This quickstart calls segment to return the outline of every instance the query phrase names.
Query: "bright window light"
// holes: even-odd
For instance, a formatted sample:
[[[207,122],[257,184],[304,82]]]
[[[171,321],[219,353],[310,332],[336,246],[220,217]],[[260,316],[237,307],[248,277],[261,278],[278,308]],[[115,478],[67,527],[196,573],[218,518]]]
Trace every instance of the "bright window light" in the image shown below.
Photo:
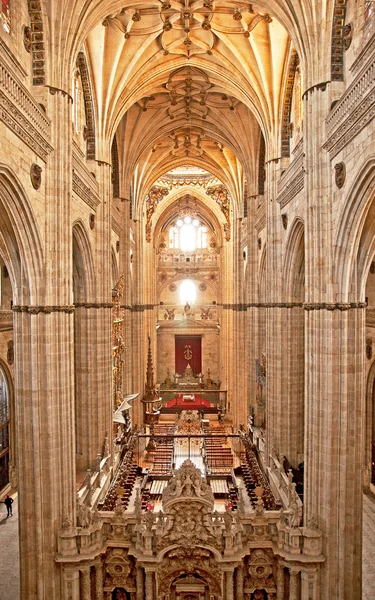
[[[187,303],[194,304],[196,299],[196,286],[194,282],[190,280],[183,280],[180,285],[179,290],[180,302],[184,305]]]
[[[176,223],[178,227],[181,227],[183,225],[183,221],[182,219],[178,219]]]
[[[192,223],[196,228],[199,224],[199,220],[198,219],[194,219]]]
[[[185,216],[184,221],[186,224],[190,224],[191,222],[191,217],[189,216]]]
[[[180,247],[182,251],[191,251],[195,250],[196,246],[196,230],[194,226],[190,224],[184,224],[180,230]]]

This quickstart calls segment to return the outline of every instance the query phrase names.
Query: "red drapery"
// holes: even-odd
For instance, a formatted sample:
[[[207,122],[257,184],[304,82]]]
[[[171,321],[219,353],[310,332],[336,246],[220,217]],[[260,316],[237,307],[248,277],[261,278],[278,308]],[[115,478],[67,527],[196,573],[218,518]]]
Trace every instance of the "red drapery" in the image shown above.
[[[202,369],[201,362],[201,336],[175,336],[175,363],[176,373],[183,374],[188,364],[190,365],[194,374],[200,374]]]

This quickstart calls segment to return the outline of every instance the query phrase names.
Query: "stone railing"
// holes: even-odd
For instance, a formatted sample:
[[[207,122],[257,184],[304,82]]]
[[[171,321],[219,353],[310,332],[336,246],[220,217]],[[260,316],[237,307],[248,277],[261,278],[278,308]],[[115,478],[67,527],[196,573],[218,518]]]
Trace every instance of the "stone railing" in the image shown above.
[[[6,53],[6,49],[0,43],[0,120],[20,138],[24,142],[41,158],[45,161],[52,149],[50,144],[51,126],[51,122],[42,109],[19,79],[14,69],[10,66],[9,57]]]
[[[217,263],[217,252],[210,252],[206,250],[197,250],[193,252],[182,252],[179,250],[175,250],[171,249],[166,252],[159,254],[159,263],[163,264],[187,263],[194,264],[198,263],[203,266],[207,264],[207,266],[216,265]]]
[[[302,516],[302,512],[303,506],[301,500],[296,491],[296,484],[292,481],[293,477],[292,473],[290,470],[287,476],[282,465],[276,456],[270,454],[270,465],[267,469],[270,483],[272,491],[281,499],[284,508],[288,508],[295,503],[298,507],[298,513],[301,520]]]
[[[362,129],[374,118],[375,114],[374,90],[375,88],[375,63],[374,59],[375,47],[374,45],[374,51],[367,57],[367,61],[364,67],[359,72],[356,78],[335,105],[331,112],[326,119],[327,131],[327,140],[323,146],[330,154],[331,159],[338,154],[348,143],[352,139],[357,136]]]
[[[189,321],[202,321],[206,324],[217,324],[218,320],[218,312],[217,305],[209,305],[191,306],[189,315],[186,314],[183,306],[169,305],[162,304],[164,305],[159,306],[158,315],[158,321],[170,323],[174,321],[187,321],[187,325]]]

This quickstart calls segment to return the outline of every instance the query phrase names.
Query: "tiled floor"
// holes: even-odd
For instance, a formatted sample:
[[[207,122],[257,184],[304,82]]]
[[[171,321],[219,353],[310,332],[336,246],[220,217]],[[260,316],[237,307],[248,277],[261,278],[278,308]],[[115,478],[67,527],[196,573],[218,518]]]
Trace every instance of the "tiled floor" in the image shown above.
[[[7,518],[7,510],[4,504],[0,503],[0,600],[20,600],[20,594],[19,571],[18,567],[19,561],[18,518],[18,503],[17,498],[13,495],[14,501],[12,506],[13,510],[13,516]]]
[[[19,560],[18,537],[18,504],[16,498],[13,504],[13,517],[9,518],[6,517],[6,508],[4,504],[0,504],[0,600],[20,600],[19,579],[19,575],[17,567]],[[364,495],[364,504],[363,539],[364,546],[363,551],[363,593],[362,600],[375,600],[375,570],[374,566],[375,546],[375,500]]]
[[[363,576],[363,591],[362,600],[375,600],[375,516],[375,499],[364,494],[363,499],[363,566],[362,570]]]

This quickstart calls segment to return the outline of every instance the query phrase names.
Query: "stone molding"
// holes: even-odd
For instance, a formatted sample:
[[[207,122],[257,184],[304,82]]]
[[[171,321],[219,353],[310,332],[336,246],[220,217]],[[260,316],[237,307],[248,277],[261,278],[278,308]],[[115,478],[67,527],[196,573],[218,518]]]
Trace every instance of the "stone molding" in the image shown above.
[[[69,314],[74,312],[74,305],[60,305],[62,306],[54,305],[45,306],[37,305],[14,305],[12,309],[13,312],[24,313],[35,315],[41,313],[45,314],[49,314],[57,312],[67,313]]]
[[[50,134],[51,122],[23,84],[18,78],[14,71],[7,67],[7,61],[0,60],[0,120],[28,146],[32,150],[45,162],[53,148],[50,144]],[[0,59],[3,59],[3,46],[0,44]]]
[[[344,36],[346,17],[346,10],[347,0],[335,0],[332,24],[331,53],[331,77],[332,81],[344,81]]]
[[[348,70],[354,73],[358,72],[368,61],[373,61],[373,56],[375,53],[375,34],[371,36],[368,42],[364,47]]]
[[[258,211],[259,214],[254,224],[255,229],[258,233],[263,230],[266,226],[266,206],[264,201],[259,208]]]
[[[73,148],[73,158],[72,181],[72,190],[95,212],[100,203],[99,192],[99,187],[97,182],[90,173],[79,155],[75,146]]]
[[[304,309],[308,311],[315,310],[327,310],[331,311],[335,310],[346,311],[352,309],[362,309],[367,307],[367,302],[347,303],[316,303],[310,302],[312,303],[304,303],[303,305]]]
[[[74,307],[77,308],[85,308],[89,309],[93,308],[95,309],[108,308],[112,309],[113,307],[114,306],[112,302],[93,303],[87,302],[76,302],[78,303],[74,303]]]
[[[281,157],[290,157],[290,116],[296,70],[299,63],[299,56],[294,46],[291,50],[287,72],[286,84],[284,92],[282,115],[281,132]]]
[[[372,55],[367,64],[338,101],[331,112],[326,119],[328,138],[323,146],[329,153],[331,158],[337,155],[352,139],[356,137],[359,133],[375,117],[375,62]]]
[[[33,82],[34,86],[44,85],[45,81],[45,58],[44,51],[45,53],[43,22],[41,2],[37,0],[28,0],[28,10],[30,19],[31,33],[32,31],[31,40],[32,60]]]
[[[72,175],[72,188],[75,193],[91,208],[95,211],[100,202],[98,196],[94,193],[90,187],[84,183],[78,174],[73,168]]]
[[[1,61],[6,63],[7,70],[13,74],[13,76],[22,80],[26,78],[28,74],[22,65],[11,51],[9,47],[6,45],[2,39],[0,39],[0,51]]]
[[[115,234],[116,233],[119,237],[120,235],[122,230],[122,226],[120,221],[118,220],[114,214],[112,214],[111,221],[111,227]]]
[[[87,131],[86,144],[86,153],[87,159],[95,159],[96,144],[95,137],[95,128],[94,105],[89,72],[85,54],[82,51],[78,53],[77,64],[79,69],[83,92],[85,110]]]
[[[305,177],[305,154],[302,152],[303,144],[301,144],[299,154],[297,154],[294,160],[284,172],[281,177],[278,183],[278,194],[276,201],[280,204],[280,208],[283,209],[298,193],[304,189]]]
[[[327,310],[332,311],[336,310],[345,311],[352,309],[362,309],[367,307],[367,302],[349,303],[310,303],[294,302],[270,302],[268,303],[251,303],[244,305],[222,305],[226,307],[244,306],[248,308],[302,308],[307,311],[318,310]]]

